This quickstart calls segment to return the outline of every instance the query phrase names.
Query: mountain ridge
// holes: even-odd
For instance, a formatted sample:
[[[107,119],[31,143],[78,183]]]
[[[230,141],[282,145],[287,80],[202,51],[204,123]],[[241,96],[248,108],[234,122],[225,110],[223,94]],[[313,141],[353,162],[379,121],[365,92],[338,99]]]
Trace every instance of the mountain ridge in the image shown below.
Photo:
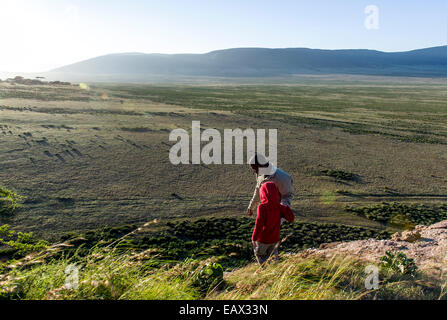
[[[141,53],[137,52],[117,53],[100,56],[61,67],[50,71],[49,73],[96,76],[121,75],[132,78],[132,76],[162,76],[177,77],[182,76],[239,77],[258,77],[281,76],[300,74],[347,74],[399,76],[447,77],[447,45],[401,52],[385,52],[367,49],[339,49],[335,50],[302,48],[235,48],[211,51],[207,53],[197,54],[188,53],[184,54]]]

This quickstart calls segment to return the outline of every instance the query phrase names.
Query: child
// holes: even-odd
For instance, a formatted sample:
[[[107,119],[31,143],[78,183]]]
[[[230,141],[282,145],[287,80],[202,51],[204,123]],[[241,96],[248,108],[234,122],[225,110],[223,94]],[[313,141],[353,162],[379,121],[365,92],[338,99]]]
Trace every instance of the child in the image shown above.
[[[257,216],[254,230],[252,236],[252,244],[253,242],[255,256],[258,262],[262,265],[272,254],[274,251],[276,260],[278,259],[278,249],[280,238],[280,233],[281,219],[282,217],[291,223],[294,219],[294,215],[291,209],[287,206],[280,203],[280,193],[274,182],[265,182],[260,188],[260,198],[261,202],[257,209]]]

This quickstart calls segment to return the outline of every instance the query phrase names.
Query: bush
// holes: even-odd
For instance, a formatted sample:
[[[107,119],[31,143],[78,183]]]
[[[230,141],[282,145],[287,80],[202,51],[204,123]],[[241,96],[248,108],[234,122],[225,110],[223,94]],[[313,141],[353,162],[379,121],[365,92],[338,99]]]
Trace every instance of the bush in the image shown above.
[[[16,232],[10,229],[9,225],[0,226],[0,245],[6,246],[6,249],[2,249],[0,252],[4,255],[14,258],[19,258],[24,256],[32,252],[39,251],[46,248],[49,245],[46,241],[34,238],[33,233]]]
[[[167,224],[168,228],[156,237],[147,238],[144,244],[151,248],[157,248],[162,257],[177,260],[183,260],[190,257],[197,258],[219,257],[226,267],[236,267],[253,260],[253,252],[250,238],[254,225],[254,219],[245,218],[215,218],[173,222]],[[296,222],[283,224],[281,232],[284,241],[281,245],[281,251],[290,251],[302,248],[317,247],[321,244],[336,241],[345,241],[369,238],[385,239],[391,237],[388,232],[358,227],[325,223],[313,223]]]
[[[5,188],[0,186],[0,215],[4,215],[9,216],[13,214],[14,212],[18,207],[18,201],[22,198],[19,195]]]
[[[417,267],[413,259],[408,257],[402,252],[395,252],[387,251],[384,256],[382,256],[380,260],[381,262],[381,268],[389,271],[403,275],[412,277],[414,278],[417,274]]]
[[[341,180],[352,181],[356,179],[356,175],[352,173],[341,171],[343,170],[339,170],[327,169],[328,170],[324,170],[320,171],[320,173],[326,176],[332,177]]]
[[[205,266],[194,271],[193,278],[192,286],[198,288],[201,293],[205,294],[223,282],[223,268],[221,264],[215,263],[207,263]]]
[[[391,226],[406,229],[411,229],[416,224],[428,225],[447,219],[447,205],[443,204],[438,206],[429,206],[421,204],[406,204],[391,202],[393,203],[384,203],[361,207],[353,207],[347,206],[345,210],[374,221],[377,221],[383,223],[387,223]]]

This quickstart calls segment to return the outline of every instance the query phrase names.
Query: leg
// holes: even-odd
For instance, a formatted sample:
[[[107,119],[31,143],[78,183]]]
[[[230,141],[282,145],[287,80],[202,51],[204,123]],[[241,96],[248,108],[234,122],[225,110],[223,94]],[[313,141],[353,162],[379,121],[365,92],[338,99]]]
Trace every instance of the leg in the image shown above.
[[[277,243],[270,244],[267,246],[269,246],[267,250],[267,259],[274,257],[273,259],[276,261],[278,261],[279,254],[278,252],[279,242]]]
[[[261,265],[264,263],[265,263],[269,256],[267,253],[268,245],[261,243],[257,242],[257,246],[254,250],[255,257],[259,264]]]

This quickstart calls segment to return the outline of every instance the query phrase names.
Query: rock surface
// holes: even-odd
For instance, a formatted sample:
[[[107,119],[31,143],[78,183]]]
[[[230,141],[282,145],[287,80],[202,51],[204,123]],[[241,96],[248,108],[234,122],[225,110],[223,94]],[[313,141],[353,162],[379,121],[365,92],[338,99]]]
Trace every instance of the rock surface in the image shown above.
[[[380,259],[388,250],[393,251],[402,251],[409,257],[414,259],[419,269],[431,275],[438,277],[443,275],[447,275],[447,220],[428,226],[418,226],[413,230],[395,234],[391,240],[382,240],[370,239],[330,244],[319,249],[309,249],[307,253],[318,255],[322,255],[328,257],[339,254],[350,256],[378,264]]]
[[[423,228],[423,226],[418,226],[413,230],[403,231],[402,233],[398,232],[398,233],[393,234],[391,240],[398,241],[415,242],[421,239],[422,238],[421,231]]]

